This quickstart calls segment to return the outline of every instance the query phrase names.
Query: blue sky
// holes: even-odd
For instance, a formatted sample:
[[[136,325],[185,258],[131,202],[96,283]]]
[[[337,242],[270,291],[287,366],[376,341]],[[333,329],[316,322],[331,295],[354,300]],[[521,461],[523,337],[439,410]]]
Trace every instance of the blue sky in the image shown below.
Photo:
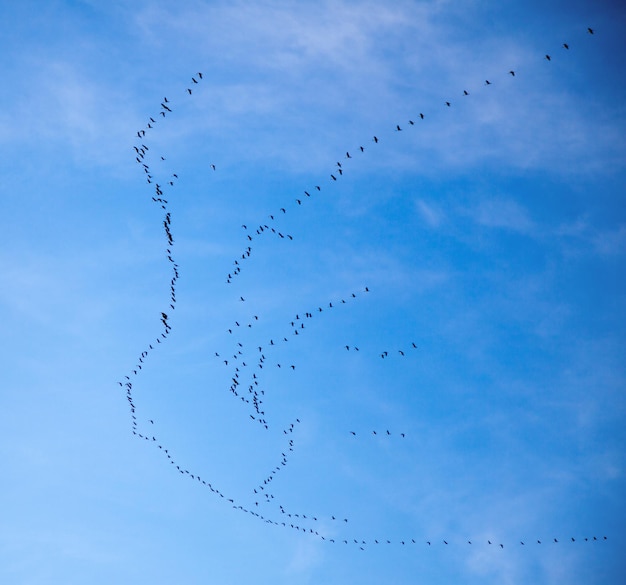
[[[136,583],[517,584],[616,583],[625,575],[625,348],[626,158],[626,11],[615,2],[294,2],[265,0],[256,2],[1,2],[0,187],[3,197],[2,300],[4,375],[0,414],[3,464],[0,580],[10,584]],[[159,183],[167,209],[151,200]],[[132,383],[132,413],[123,386]],[[263,402],[256,412],[249,386]],[[162,311],[171,330],[163,339]]]

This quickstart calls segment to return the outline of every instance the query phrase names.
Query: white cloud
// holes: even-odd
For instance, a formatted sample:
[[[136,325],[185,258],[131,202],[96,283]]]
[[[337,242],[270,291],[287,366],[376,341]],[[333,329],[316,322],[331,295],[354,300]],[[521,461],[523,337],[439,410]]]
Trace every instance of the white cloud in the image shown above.
[[[487,227],[499,228],[506,229],[528,235],[532,234],[535,229],[535,225],[529,216],[527,210],[514,200],[499,198],[491,198],[480,201],[476,207],[470,211],[471,216],[480,225]]]
[[[418,212],[422,218],[430,227],[434,228],[439,227],[443,220],[443,212],[432,204],[426,203],[423,199],[418,199],[415,203]]]
[[[608,256],[619,255],[626,253],[626,225],[621,224],[617,229],[611,230],[598,231],[593,235],[592,240],[597,253]]]

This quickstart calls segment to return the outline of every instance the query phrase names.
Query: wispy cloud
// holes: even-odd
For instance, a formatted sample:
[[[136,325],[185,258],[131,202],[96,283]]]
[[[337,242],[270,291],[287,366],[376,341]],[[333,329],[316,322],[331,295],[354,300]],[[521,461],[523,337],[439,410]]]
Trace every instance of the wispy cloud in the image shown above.
[[[422,199],[417,199],[415,203],[416,209],[423,221],[433,228],[439,227],[444,219],[444,216],[442,211],[431,203],[428,203]]]

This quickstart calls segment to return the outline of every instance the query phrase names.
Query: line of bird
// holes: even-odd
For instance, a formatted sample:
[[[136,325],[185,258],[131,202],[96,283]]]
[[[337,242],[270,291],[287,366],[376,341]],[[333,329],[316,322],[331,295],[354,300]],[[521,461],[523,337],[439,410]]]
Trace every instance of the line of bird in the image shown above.
[[[171,229],[171,214],[168,210],[168,200],[164,196],[164,188],[173,188],[178,177],[175,172],[165,180],[163,188],[160,183],[153,182],[154,177],[147,161],[150,148],[145,144],[146,130],[152,130],[158,121],[150,116],[146,128],[138,131],[137,136],[141,142],[139,146],[133,146],[136,162],[143,168],[148,184],[154,184],[154,194],[151,199],[165,211],[163,225],[167,243],[166,256],[172,267],[173,275],[170,281],[170,309],[174,311],[176,303],[176,283],[179,277],[178,266],[173,257],[174,240]],[[287,527],[319,536],[323,540],[334,543],[336,539],[328,538],[312,528],[270,519],[253,510],[237,504],[233,498],[229,498],[210,483],[176,463],[168,449],[159,444],[155,436],[140,432],[137,416],[137,409],[133,398],[131,377],[127,375],[118,384],[125,389],[131,417],[131,429],[134,436],[156,445],[177,472],[207,487],[216,495],[231,503],[233,508],[251,514],[267,523]],[[279,214],[269,214],[269,224],[260,223],[253,236],[249,232],[246,224],[241,224],[247,234],[248,242],[266,233],[273,233],[280,239],[292,241],[294,236],[278,230],[270,224],[276,221],[276,217],[287,215],[289,207],[285,206],[279,209]],[[168,321],[169,315],[162,311],[160,320],[164,330],[141,352],[138,362],[132,370],[134,376],[138,375],[148,356],[170,333],[172,328]],[[267,492],[266,488],[287,463],[287,454],[283,452],[279,465],[275,466],[254,490],[256,495],[263,491],[264,503],[274,503],[274,495]],[[249,389],[256,415],[266,415],[261,409],[263,390],[257,391],[258,379],[255,372]],[[403,545],[418,542],[412,538],[403,540],[376,539],[368,542],[361,539],[343,540],[343,544],[354,543],[363,549],[366,544],[397,543]],[[290,518],[317,522],[317,516],[286,512],[283,506],[279,505],[280,513]],[[342,164],[338,161],[328,180],[332,184],[344,175],[346,161]],[[304,200],[312,198],[310,191],[321,192],[322,185],[316,185],[309,191],[305,190],[303,197],[295,199],[296,208],[301,207]],[[161,103],[161,109],[157,115],[164,118],[173,111],[171,102],[165,97]],[[231,284],[233,280],[241,271],[241,264],[236,259],[233,271],[228,275],[227,283]],[[237,366],[230,391],[237,395],[236,389],[239,384],[238,375],[240,371]],[[252,250],[251,246],[247,246],[241,256],[241,261],[250,258]],[[250,419],[260,422],[264,427],[268,428],[266,419],[250,414]],[[199,72],[191,78],[192,84],[198,84],[205,77]],[[263,346],[259,346],[261,356],[256,366],[261,370],[264,364]],[[298,335],[303,325],[297,328],[295,322],[300,319],[298,314],[292,324],[293,334]],[[292,433],[295,427],[292,423],[287,429],[282,429],[285,434]],[[347,351],[360,351],[357,346],[345,345]],[[379,356],[384,359],[390,357],[389,351],[382,351]],[[583,538],[584,542],[599,540],[595,536]],[[293,452],[293,439],[289,439],[288,451]],[[380,138],[376,135],[372,137],[373,144],[379,144]],[[398,123],[393,131],[400,132],[404,129]],[[353,155],[346,151],[345,160],[353,159]],[[311,318],[314,312],[304,312],[305,318]],[[569,51],[570,47],[569,43],[563,43],[562,48]],[[546,54],[544,58],[548,62],[552,61],[552,55]],[[409,128],[417,123],[412,119],[408,119]],[[361,145],[356,152],[365,153],[365,147]],[[193,95],[192,87],[187,87],[186,94]],[[431,540],[422,540],[429,546],[436,543]],[[517,72],[510,70],[507,74],[514,78]],[[418,118],[423,121],[426,116],[420,111]],[[484,86],[491,86],[493,81],[485,80]],[[444,101],[445,107],[452,107],[451,101]],[[397,350],[400,356],[406,356],[405,350]],[[391,436],[391,432],[387,430],[379,435]],[[468,90],[463,90],[462,96],[470,96]],[[441,544],[448,545],[451,540],[442,540]],[[588,34],[594,34],[593,29],[587,28]],[[215,164],[210,164],[211,170],[216,171]],[[241,352],[237,352],[232,359],[237,359]],[[357,436],[356,431],[350,431],[351,436]],[[255,508],[259,507],[259,501],[254,501]],[[331,515],[330,520],[337,520],[337,516]],[[412,349],[417,349],[416,343],[412,342]],[[241,397],[244,402],[251,403],[248,399]],[[276,345],[271,339],[268,346]],[[166,160],[165,156],[160,156],[161,162]],[[398,433],[403,439],[406,433]],[[559,539],[553,538],[554,543],[558,543]],[[504,548],[504,543],[499,543],[500,548]],[[372,436],[380,434],[374,430]],[[575,538],[571,536],[571,542],[576,542]],[[525,541],[520,541],[520,545],[526,545]],[[322,312],[322,307],[318,307],[318,312]],[[491,545],[492,541],[487,540],[487,544]],[[291,369],[295,369],[295,365],[291,364]],[[328,308],[333,308],[332,301]],[[543,543],[539,538],[537,544]],[[366,286],[365,292],[370,292]],[[253,319],[258,321],[258,315]],[[252,327],[252,321],[247,327]],[[150,419],[149,424],[155,424]],[[349,521],[344,517],[344,523]],[[601,540],[607,540],[606,535]],[[243,295],[239,300],[244,301]],[[342,299],[341,303],[347,302]],[[466,543],[471,545],[472,541]]]
[[[278,211],[268,215],[271,223],[290,212],[301,208],[304,202],[315,199],[312,194],[321,192],[324,186],[333,184],[345,174],[347,161],[353,159],[354,153],[361,154],[365,152],[365,148],[362,144],[351,151],[347,150],[343,156],[343,163],[337,160],[335,169],[329,174],[325,182],[321,182],[313,187],[303,191],[303,195],[294,198],[295,205],[284,204]],[[255,228],[255,232],[252,236],[247,224],[242,224],[249,242],[262,235],[272,233],[284,240],[293,241],[293,235],[286,235],[264,222],[260,224]],[[414,118],[410,118],[406,122],[409,128],[416,128],[416,121],[424,121],[427,117],[423,112],[419,112]],[[396,123],[394,133],[403,132],[407,127],[403,121],[402,126]],[[241,256],[242,261],[248,259],[252,253],[249,246]],[[370,139],[376,146],[381,142],[379,135],[375,135]],[[502,75],[516,78],[516,71],[512,69]],[[447,99],[442,102],[443,107],[451,108],[453,103]],[[570,43],[562,43],[561,49],[570,51]],[[486,79],[484,83],[484,88],[493,85],[492,80]],[[554,58],[549,54],[545,54],[544,60],[551,62]],[[460,96],[465,97],[470,96],[470,92],[464,89]],[[587,28],[587,33],[592,35],[596,32],[591,28]],[[239,266],[232,276],[237,276],[241,271]],[[231,283],[232,279],[230,274],[227,282]]]
[[[255,509],[250,509],[242,505],[237,504],[235,498],[230,498],[199,475],[192,473],[176,462],[167,448],[158,443],[155,436],[148,436],[133,430],[133,434],[139,438],[155,444],[168,460],[173,469],[178,473],[210,489],[212,493],[230,503],[232,508],[251,515],[269,524],[295,530],[307,534],[313,535],[328,543],[354,544],[363,550],[366,545],[393,544],[403,545],[412,544],[424,544],[430,546],[438,544],[449,545],[458,543],[451,539],[436,540],[408,538],[402,539],[377,538],[368,540],[351,538],[338,539],[327,537],[313,525],[301,526],[303,520],[316,523],[320,521],[333,522],[348,524],[348,518],[332,515],[321,517],[310,515],[287,512],[283,506],[279,504],[279,513],[291,519],[297,518],[300,523],[278,520],[270,518],[267,513],[263,514],[256,511],[259,505],[258,501],[254,502]],[[480,543],[490,545],[495,544],[501,548],[505,546],[503,541],[489,540],[467,540],[459,543],[471,545]],[[569,542],[586,542],[605,541],[609,538],[606,535],[600,538],[595,536],[578,538],[570,537]],[[551,541],[536,540],[536,544],[551,542],[557,544],[563,541],[553,537]],[[271,494],[267,494],[266,503],[270,503],[275,497]],[[519,545],[524,546],[532,541],[519,540]],[[269,482],[265,482],[259,489],[263,490]],[[258,492],[255,487],[254,493],[258,496]]]

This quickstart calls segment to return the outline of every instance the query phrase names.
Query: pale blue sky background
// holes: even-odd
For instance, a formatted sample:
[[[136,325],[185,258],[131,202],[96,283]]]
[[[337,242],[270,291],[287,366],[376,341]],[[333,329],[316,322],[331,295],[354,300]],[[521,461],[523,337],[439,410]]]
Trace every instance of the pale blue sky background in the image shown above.
[[[625,410],[626,96],[626,12],[618,2],[264,1],[252,2],[0,2],[0,190],[3,200],[1,257],[4,380],[0,397],[1,499],[0,582],[14,584],[322,583],[327,584],[560,584],[619,583],[625,578]],[[155,181],[164,187],[179,273],[175,310],[169,309],[170,264],[161,208],[152,202]],[[227,391],[237,362],[244,395],[255,371],[269,430],[249,419],[254,410]],[[132,379],[138,429],[151,440],[136,439],[121,380]],[[308,535],[233,509],[229,499],[274,521],[305,527]],[[144,143],[153,179],[149,186],[132,147]],[[169,464],[164,447],[179,465],[227,495],[223,498]],[[269,502],[253,490],[277,467]],[[172,334],[158,346],[161,311],[167,312]],[[289,322],[309,311],[314,315],[296,337]],[[254,232],[267,223],[294,240]],[[131,373],[149,344],[153,345],[138,376]],[[157,122],[139,142],[136,135],[153,116]],[[158,115],[165,95],[173,113]],[[227,284],[238,257],[243,270]]]

